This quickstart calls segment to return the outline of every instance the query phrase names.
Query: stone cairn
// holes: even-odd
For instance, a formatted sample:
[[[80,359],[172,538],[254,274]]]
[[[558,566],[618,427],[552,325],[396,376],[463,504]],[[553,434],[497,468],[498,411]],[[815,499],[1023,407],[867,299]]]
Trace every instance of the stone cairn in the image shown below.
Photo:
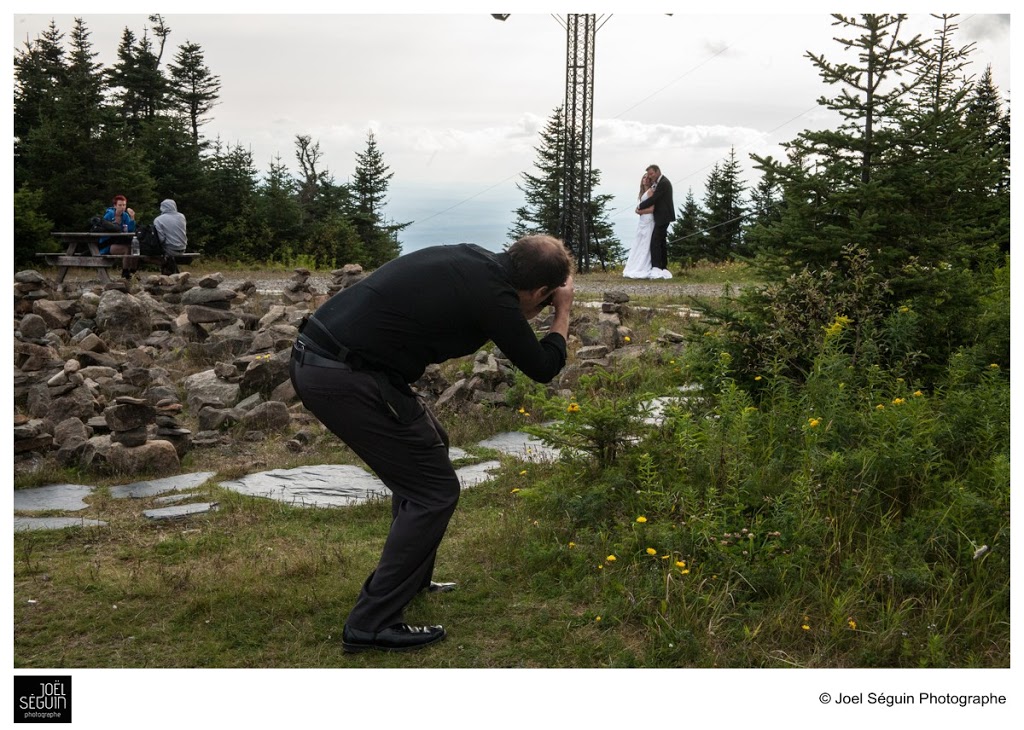
[[[296,268],[289,282],[284,287],[282,296],[288,303],[295,304],[306,304],[312,301],[315,294],[308,282],[311,273],[308,269],[302,268]]]
[[[341,269],[333,270],[331,273],[332,280],[328,287],[328,296],[332,296],[338,292],[355,284],[366,276],[361,265],[356,264],[346,264]]]

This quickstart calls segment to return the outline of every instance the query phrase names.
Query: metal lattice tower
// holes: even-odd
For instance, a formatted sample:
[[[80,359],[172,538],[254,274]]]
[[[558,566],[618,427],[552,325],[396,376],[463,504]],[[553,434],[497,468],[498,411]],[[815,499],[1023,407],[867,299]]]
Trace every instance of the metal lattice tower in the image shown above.
[[[569,14],[564,19],[554,16],[567,31],[565,99],[563,107],[564,123],[564,178],[559,236],[576,255],[578,271],[590,271],[590,241],[592,228],[589,214],[591,189],[593,109],[595,42],[597,30],[611,15]],[[491,14],[495,19],[505,21],[510,14]]]
[[[590,271],[590,217],[593,115],[594,69],[597,15],[572,14],[566,16],[565,26],[567,31],[565,97],[563,110],[564,116],[564,184],[562,194],[562,216],[560,236],[568,247],[576,254],[578,271]]]

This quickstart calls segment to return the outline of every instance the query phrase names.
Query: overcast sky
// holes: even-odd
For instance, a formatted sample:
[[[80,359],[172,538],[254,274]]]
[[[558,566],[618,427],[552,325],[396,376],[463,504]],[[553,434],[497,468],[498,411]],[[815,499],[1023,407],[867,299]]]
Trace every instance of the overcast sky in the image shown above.
[[[209,68],[221,79],[220,101],[202,133],[251,148],[260,171],[277,155],[294,170],[294,136],[305,133],[320,143],[327,165],[338,181],[347,180],[371,128],[394,175],[386,214],[396,221],[415,221],[401,236],[407,250],[432,243],[468,240],[499,248],[522,196],[514,185],[523,171],[532,171],[539,131],[564,97],[566,33],[554,15],[519,11],[502,23],[483,12],[353,15],[165,14],[171,33],[165,64],[186,40],[201,45]],[[596,36],[593,165],[603,173],[599,191],[614,195],[612,220],[623,243],[631,243],[636,218],[632,210],[638,179],[647,163],[657,163],[674,183],[679,204],[690,186],[700,200],[708,172],[735,147],[753,185],[749,153],[781,155],[778,143],[793,139],[802,129],[829,126],[828,113],[815,103],[818,96],[835,91],[823,84],[804,52],[822,53],[834,61],[849,60],[831,38],[836,32],[827,13],[696,15],[615,13],[604,21]],[[961,15],[959,43],[978,42],[972,69],[977,75],[991,62],[996,82],[1005,93],[1010,90],[1009,15]],[[86,22],[99,61],[111,65],[125,26],[140,35],[148,25],[145,14],[75,12]],[[72,30],[74,15],[14,15],[13,48],[38,35],[52,19],[65,34]],[[912,16],[907,29],[930,36],[937,22],[925,14]]]

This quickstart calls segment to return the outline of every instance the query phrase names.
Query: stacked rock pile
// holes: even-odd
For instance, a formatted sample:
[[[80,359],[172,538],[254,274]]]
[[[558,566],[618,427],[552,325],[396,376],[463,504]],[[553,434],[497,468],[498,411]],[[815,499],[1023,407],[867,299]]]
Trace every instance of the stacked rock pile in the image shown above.
[[[347,264],[340,269],[334,270],[331,273],[332,280],[328,287],[328,295],[332,296],[338,292],[355,284],[366,276],[361,265],[356,264]]]

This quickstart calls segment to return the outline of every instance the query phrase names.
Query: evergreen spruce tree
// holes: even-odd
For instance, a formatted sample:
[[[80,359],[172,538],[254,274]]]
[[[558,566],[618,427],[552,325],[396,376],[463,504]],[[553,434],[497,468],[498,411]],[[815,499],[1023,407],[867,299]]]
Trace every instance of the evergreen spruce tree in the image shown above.
[[[558,106],[540,132],[540,144],[534,148],[536,155],[534,166],[538,174],[522,173],[522,182],[517,182],[516,186],[524,195],[525,203],[515,210],[516,219],[508,234],[510,242],[531,234],[558,235],[562,225],[562,187],[564,163],[564,128],[562,107]]]
[[[377,267],[401,254],[401,246],[396,234],[412,222],[396,224],[385,221],[384,210],[387,200],[386,196],[390,181],[394,174],[385,163],[372,130],[367,133],[366,148],[356,155],[356,168],[350,188],[353,196],[354,208],[350,218],[362,242],[367,255],[367,261],[370,266]]]
[[[534,148],[536,155],[534,166],[538,174],[522,173],[523,181],[516,186],[525,195],[525,203],[514,211],[516,218],[508,233],[510,243],[526,235],[541,234],[558,237],[562,229],[563,218],[562,197],[565,170],[564,151],[564,118],[562,106],[555,109],[540,133],[540,144]],[[620,263],[627,256],[608,219],[608,206],[614,196],[606,194],[593,194],[600,186],[601,170],[592,169],[590,179],[591,198],[587,211],[590,223],[591,241],[590,254],[604,267]]]
[[[213,74],[205,63],[203,51],[198,44],[188,42],[180,46],[173,61],[168,67],[171,85],[170,95],[172,107],[186,118],[190,126],[193,145],[200,146],[199,127],[210,120],[205,118],[218,102],[221,84],[219,77]]]
[[[740,167],[733,147],[727,161],[720,165],[716,163],[707,181],[704,203],[706,238],[705,244],[709,259],[713,261],[725,261],[731,259],[741,248],[743,241],[744,216],[746,211],[743,195],[746,187],[740,178]]]
[[[686,267],[691,267],[700,260],[709,258],[705,229],[706,225],[706,215],[694,197],[692,188],[688,188],[687,194],[683,203],[679,208],[677,218],[670,228],[667,247],[669,260],[678,262]]]
[[[14,91],[14,130],[16,149],[18,140],[23,140],[33,128],[44,120],[53,117],[58,101],[57,91],[63,87],[67,68],[62,34],[52,20],[47,29],[34,40],[25,42],[24,47],[18,50],[14,59],[15,82]],[[15,170],[18,171],[18,154],[15,158]]]

